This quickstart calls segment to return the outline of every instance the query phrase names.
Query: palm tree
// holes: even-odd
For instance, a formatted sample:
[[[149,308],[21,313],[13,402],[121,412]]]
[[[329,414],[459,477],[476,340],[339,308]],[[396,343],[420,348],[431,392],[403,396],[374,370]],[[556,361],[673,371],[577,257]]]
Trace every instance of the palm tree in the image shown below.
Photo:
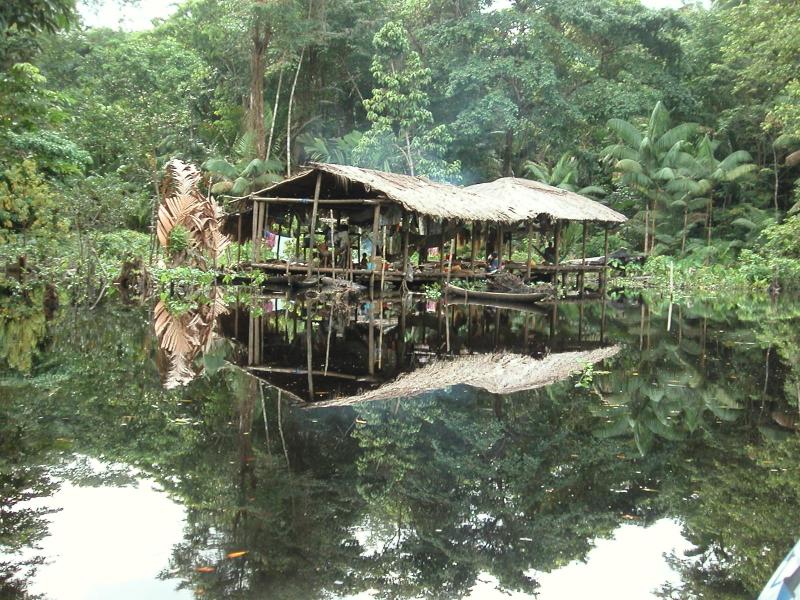
[[[707,240],[706,246],[711,246],[712,232],[712,220],[715,191],[721,186],[727,183],[732,183],[755,171],[759,167],[752,163],[750,154],[742,150],[732,152],[720,160],[714,156],[720,144],[705,135],[697,146],[691,161],[687,161],[686,166],[687,173],[691,180],[690,184],[686,186],[686,179],[668,183],[668,189],[674,192],[683,192],[692,197],[695,204],[699,201],[705,204],[706,210],[704,218],[706,228]],[[684,211],[684,228],[682,246],[682,253],[685,249],[686,232],[688,221],[688,212],[691,203],[687,202]]]
[[[599,186],[592,185],[578,188],[576,180],[578,176],[578,164],[576,158],[565,152],[552,168],[543,163],[527,161],[524,166],[524,170],[527,176],[539,182],[587,196],[602,196],[606,194],[606,190]]]
[[[668,182],[683,178],[681,168],[691,161],[691,157],[685,150],[690,138],[694,137],[700,127],[694,123],[682,123],[672,127],[669,111],[658,101],[643,131],[630,122],[620,119],[609,119],[608,126],[620,141],[604,150],[605,159],[611,163],[620,183],[641,195],[645,201],[644,224],[644,253],[650,253],[654,245],[657,211],[670,205],[674,198],[667,188]]]

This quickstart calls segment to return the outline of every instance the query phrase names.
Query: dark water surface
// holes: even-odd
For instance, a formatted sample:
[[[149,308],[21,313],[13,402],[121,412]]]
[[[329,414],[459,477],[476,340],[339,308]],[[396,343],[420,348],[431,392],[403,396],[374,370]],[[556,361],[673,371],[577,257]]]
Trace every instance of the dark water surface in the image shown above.
[[[250,301],[249,306],[163,323],[158,336],[152,325],[152,307],[104,306],[93,311],[62,308],[49,322],[32,302],[0,302],[0,598],[400,598],[755,597],[800,533],[800,442],[796,430],[800,383],[800,303],[726,299],[644,303],[636,299],[542,307],[532,310],[395,301],[341,306],[275,297]]]

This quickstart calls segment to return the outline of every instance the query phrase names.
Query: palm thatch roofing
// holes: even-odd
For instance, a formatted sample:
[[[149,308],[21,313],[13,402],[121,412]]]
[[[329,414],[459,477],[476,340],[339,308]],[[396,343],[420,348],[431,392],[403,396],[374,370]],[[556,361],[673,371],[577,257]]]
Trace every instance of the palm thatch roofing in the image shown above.
[[[366,401],[414,397],[424,393],[457,385],[463,385],[483,389],[494,394],[506,394],[543,387],[565,379],[585,368],[586,364],[593,364],[616,355],[620,350],[619,344],[608,347],[586,351],[568,352],[548,355],[543,360],[520,354],[477,354],[458,357],[454,359],[438,359],[419,369],[401,375],[393,381],[359,395],[310,404],[308,408],[343,406],[351,405]]]
[[[296,198],[313,199],[317,173],[323,174],[320,199],[384,199],[400,204],[406,211],[435,218],[469,221],[517,222],[523,218],[514,208],[512,203],[499,198],[483,198],[462,187],[432,181],[426,178],[343,165],[323,163],[311,163],[307,170],[262,190],[257,197]]]
[[[473,185],[464,189],[480,196],[486,201],[502,198],[505,203],[512,205],[517,213],[522,214],[521,220],[533,219],[544,216],[552,220],[585,221],[612,223],[621,223],[627,220],[625,216],[598,202],[573,192],[530,180],[511,177],[504,177],[491,182]]]

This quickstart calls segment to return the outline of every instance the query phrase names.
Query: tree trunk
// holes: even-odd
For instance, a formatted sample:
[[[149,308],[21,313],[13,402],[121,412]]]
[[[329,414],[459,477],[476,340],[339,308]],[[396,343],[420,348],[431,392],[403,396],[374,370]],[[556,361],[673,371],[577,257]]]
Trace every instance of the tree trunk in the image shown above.
[[[279,97],[282,85],[283,69],[280,70],[275,99],[272,114],[269,138],[266,148],[265,160],[269,160],[270,157],[274,134],[274,130],[277,116],[277,111],[279,103]]]
[[[291,89],[288,105],[287,128],[287,154],[286,159],[287,177],[291,177],[291,164],[292,160],[291,155],[291,138],[292,112],[294,97],[299,74],[305,54],[305,46],[301,51],[301,52]]]
[[[688,202],[684,209],[684,214],[683,227],[681,249],[681,255],[684,256],[685,254],[685,248],[687,236],[688,218]]]
[[[415,176],[415,173],[413,159],[411,151],[410,141],[410,137],[408,132],[406,131],[405,135],[406,147],[406,156],[408,164],[409,169],[409,173],[411,176]]]
[[[644,254],[648,255],[649,248],[648,244],[649,228],[649,221],[650,203],[649,198],[646,202],[645,214],[644,219]]]
[[[779,177],[777,155],[773,143],[773,150],[772,148],[773,156],[774,182],[774,194],[773,192],[774,206],[776,219],[778,218],[779,212],[778,200],[779,188]]]
[[[506,131],[505,148],[504,146],[503,160],[502,173],[504,177],[512,176],[513,141],[513,130],[510,129]]]
[[[269,26],[263,24],[260,19],[255,19],[251,32],[252,44],[250,62],[250,90],[247,120],[247,131],[253,134],[257,158],[266,159],[266,139],[264,123],[264,109],[263,86],[265,71],[264,57],[270,41],[271,33]]]

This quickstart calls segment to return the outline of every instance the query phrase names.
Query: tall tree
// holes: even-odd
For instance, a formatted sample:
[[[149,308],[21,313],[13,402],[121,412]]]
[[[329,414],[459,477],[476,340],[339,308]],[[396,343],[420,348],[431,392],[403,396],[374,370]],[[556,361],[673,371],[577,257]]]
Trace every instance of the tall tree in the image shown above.
[[[440,178],[454,177],[459,174],[460,167],[459,163],[448,163],[442,159],[446,145],[452,140],[443,126],[434,126],[428,91],[430,83],[430,70],[423,66],[419,54],[412,49],[406,32],[400,23],[390,22],[383,26],[373,39],[375,53],[371,69],[375,82],[371,98],[364,100],[367,116],[372,125],[359,144],[358,153],[363,161],[377,148],[383,148],[384,155],[396,150],[401,158],[402,168],[410,175],[424,174]]]
[[[686,151],[687,145],[700,128],[694,123],[682,123],[672,127],[670,112],[658,101],[643,129],[627,121],[620,119],[609,119],[608,126],[619,141],[605,149],[606,160],[610,161],[618,178],[618,183],[631,189],[639,194],[644,204],[643,222],[644,252],[649,253],[655,245],[656,213],[670,204],[672,197],[667,184],[682,176],[679,168],[687,164],[690,156]]]

